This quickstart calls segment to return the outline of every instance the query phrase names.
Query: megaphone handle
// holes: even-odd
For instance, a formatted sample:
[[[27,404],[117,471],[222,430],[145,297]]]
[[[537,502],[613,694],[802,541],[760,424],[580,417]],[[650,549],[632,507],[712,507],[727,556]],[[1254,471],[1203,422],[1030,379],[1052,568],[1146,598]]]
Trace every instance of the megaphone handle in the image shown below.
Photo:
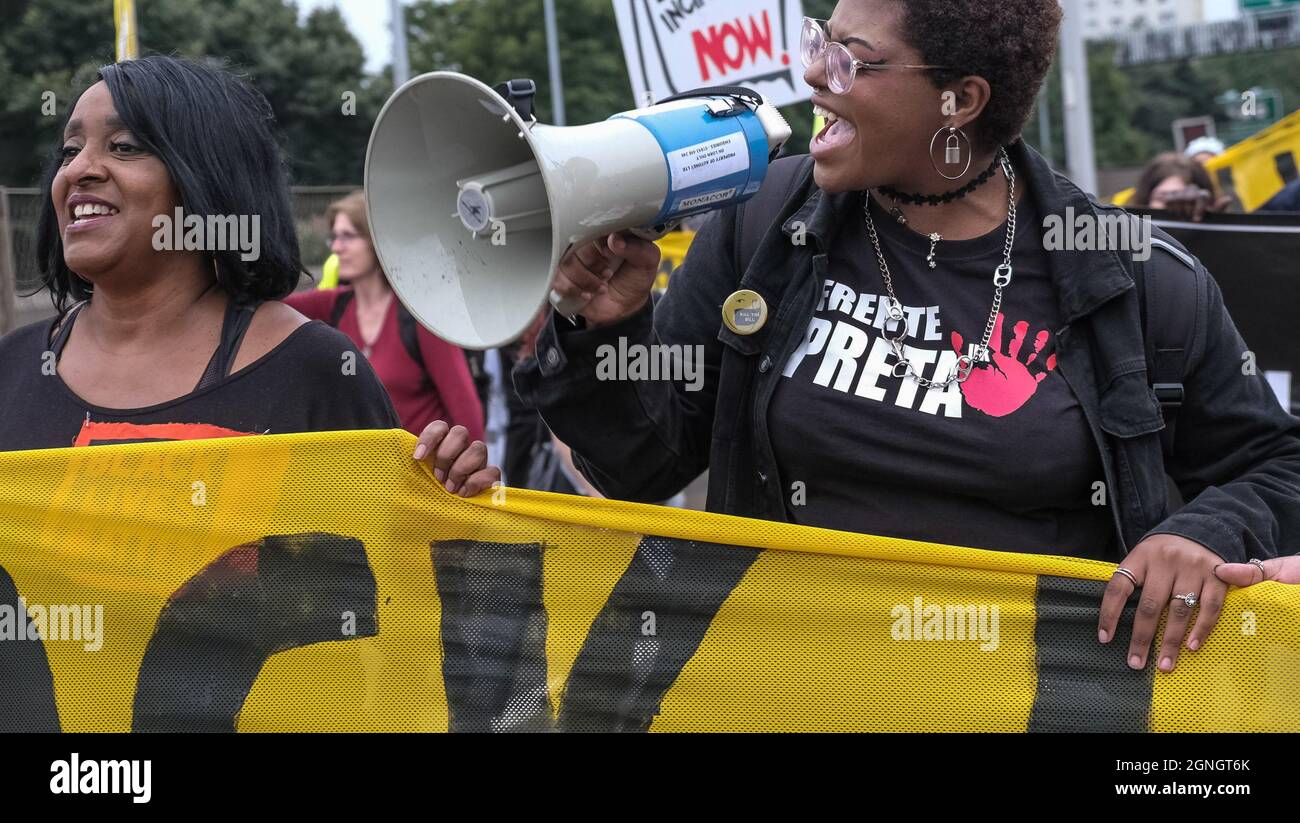
[[[577,298],[565,298],[553,289],[550,294],[550,301],[557,312],[575,326],[577,325],[576,315],[591,301],[583,301]],[[617,272],[624,262],[626,258],[616,257],[608,259],[608,268]]]
[[[573,325],[578,325],[576,315],[587,304],[581,301],[563,298],[557,291],[552,290],[550,294],[550,301],[557,313],[566,319]]]

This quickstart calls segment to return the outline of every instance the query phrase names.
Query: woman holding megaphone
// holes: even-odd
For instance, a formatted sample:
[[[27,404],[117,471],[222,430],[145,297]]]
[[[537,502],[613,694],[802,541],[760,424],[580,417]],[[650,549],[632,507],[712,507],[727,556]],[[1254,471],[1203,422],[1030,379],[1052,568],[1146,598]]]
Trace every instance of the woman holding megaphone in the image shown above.
[[[1101,603],[1097,641],[1111,643],[1130,594],[1142,592],[1125,658],[1134,669],[1146,668],[1159,621],[1167,614],[1167,629],[1155,660],[1162,671],[1173,670],[1183,646],[1196,651],[1215,627],[1229,582],[1241,581],[1238,565],[1300,549],[1300,422],[1281,408],[1262,375],[1242,373],[1245,345],[1205,267],[1167,235],[1104,231],[1107,224],[1130,226],[1121,210],[1096,203],[1019,138],[1055,51],[1061,14],[1057,0],[841,0],[830,21],[805,20],[801,51],[815,106],[828,123],[810,142],[811,158],[779,159],[755,199],[720,212],[703,227],[661,302],[649,300],[659,261],[654,245],[624,233],[570,252],[552,284],[566,305],[582,305],[572,322],[552,315],[531,358],[515,371],[516,388],[573,451],[575,463],[602,493],[617,499],[651,501],[671,497],[708,468],[710,511],[937,543],[1118,561]],[[697,350],[705,360],[703,389],[607,365],[612,352],[659,351]],[[1166,473],[1187,503],[1169,499]]]

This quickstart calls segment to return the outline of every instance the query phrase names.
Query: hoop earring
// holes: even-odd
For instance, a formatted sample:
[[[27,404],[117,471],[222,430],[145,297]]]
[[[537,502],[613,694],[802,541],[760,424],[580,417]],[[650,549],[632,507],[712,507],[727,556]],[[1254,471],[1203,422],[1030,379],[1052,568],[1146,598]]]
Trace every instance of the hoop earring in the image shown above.
[[[959,180],[969,172],[973,158],[973,146],[970,140],[963,130],[953,126],[946,126],[939,129],[932,138],[930,145],[930,160],[936,172],[945,179],[951,181]],[[960,164],[961,148],[959,138],[965,140],[968,150],[966,154],[967,159],[963,170],[955,176],[949,176],[940,169],[934,158],[935,145],[939,139],[946,131],[947,137],[945,148],[945,165],[955,165]]]

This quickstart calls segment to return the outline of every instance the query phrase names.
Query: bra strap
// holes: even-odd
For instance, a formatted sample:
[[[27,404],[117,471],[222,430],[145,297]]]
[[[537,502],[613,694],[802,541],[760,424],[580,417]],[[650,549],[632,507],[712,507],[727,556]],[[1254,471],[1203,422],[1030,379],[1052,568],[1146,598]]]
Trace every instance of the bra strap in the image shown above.
[[[261,301],[252,304],[238,305],[232,300],[228,304],[223,323],[220,342],[195,389],[197,391],[220,382],[229,376],[242,340]]]
[[[56,364],[60,358],[62,351],[68,341],[76,316],[89,301],[83,301],[74,306],[65,314],[57,336],[50,344],[49,350],[54,353]]]

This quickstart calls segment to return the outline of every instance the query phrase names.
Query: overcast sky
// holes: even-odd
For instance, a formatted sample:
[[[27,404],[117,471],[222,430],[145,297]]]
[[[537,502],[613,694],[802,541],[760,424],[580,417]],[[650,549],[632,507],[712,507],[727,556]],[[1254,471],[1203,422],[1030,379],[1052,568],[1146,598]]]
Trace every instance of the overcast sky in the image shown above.
[[[391,44],[388,9],[389,0],[298,0],[299,7],[304,16],[313,8],[335,6],[340,8],[352,31],[362,44],[367,54],[367,70],[375,73],[390,62]],[[1237,15],[1237,0],[1204,0],[1207,19],[1212,20],[1228,19]],[[563,15],[567,0],[557,0],[557,15]]]
[[[361,43],[367,54],[367,71],[377,72],[391,62],[391,41],[388,0],[298,0],[299,9],[304,17],[310,10],[321,7],[335,6],[339,8],[353,33]]]

